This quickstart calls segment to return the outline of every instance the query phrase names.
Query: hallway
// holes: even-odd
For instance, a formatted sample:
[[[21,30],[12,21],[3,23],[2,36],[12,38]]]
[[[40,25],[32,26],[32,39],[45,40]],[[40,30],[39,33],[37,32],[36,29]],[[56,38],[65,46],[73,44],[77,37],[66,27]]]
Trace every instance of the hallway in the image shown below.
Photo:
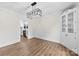
[[[71,51],[58,43],[48,41],[39,39],[40,38],[25,39],[27,38],[22,37],[21,40],[22,41],[17,43],[1,48],[0,49],[0,55],[5,56],[77,56],[77,54]]]

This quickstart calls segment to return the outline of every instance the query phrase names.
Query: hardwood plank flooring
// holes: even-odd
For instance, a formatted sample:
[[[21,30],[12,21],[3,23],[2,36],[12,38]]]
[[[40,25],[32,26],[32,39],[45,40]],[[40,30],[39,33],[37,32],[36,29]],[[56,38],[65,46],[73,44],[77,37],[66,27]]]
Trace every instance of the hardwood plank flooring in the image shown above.
[[[0,56],[79,56],[77,54],[70,50],[58,43],[48,41],[37,38],[28,39],[23,37],[21,38],[21,42],[16,43],[2,48],[0,48]]]

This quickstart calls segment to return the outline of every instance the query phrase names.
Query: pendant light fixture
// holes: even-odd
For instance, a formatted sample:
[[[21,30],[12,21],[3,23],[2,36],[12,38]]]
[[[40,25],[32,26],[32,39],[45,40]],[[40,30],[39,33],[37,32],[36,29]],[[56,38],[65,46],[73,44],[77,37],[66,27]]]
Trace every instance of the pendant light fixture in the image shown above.
[[[42,10],[39,8],[37,8],[37,2],[33,2],[31,5],[32,8],[30,9],[32,10],[26,13],[27,14],[27,18],[31,18],[32,20],[33,17],[42,16]]]

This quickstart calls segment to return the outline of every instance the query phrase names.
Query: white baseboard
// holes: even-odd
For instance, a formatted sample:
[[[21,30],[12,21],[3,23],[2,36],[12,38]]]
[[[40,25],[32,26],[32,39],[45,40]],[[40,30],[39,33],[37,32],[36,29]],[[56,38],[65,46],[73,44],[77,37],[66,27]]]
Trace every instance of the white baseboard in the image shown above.
[[[28,39],[34,38],[33,37],[33,36],[28,35]]]
[[[16,42],[20,42],[20,39],[16,40],[12,40],[7,42],[3,44],[0,44],[0,48],[13,44],[18,43]]]
[[[35,37],[38,38],[45,40],[49,40],[48,41],[60,43],[60,41],[50,39],[50,38],[39,37],[35,36],[28,36],[28,39]]]

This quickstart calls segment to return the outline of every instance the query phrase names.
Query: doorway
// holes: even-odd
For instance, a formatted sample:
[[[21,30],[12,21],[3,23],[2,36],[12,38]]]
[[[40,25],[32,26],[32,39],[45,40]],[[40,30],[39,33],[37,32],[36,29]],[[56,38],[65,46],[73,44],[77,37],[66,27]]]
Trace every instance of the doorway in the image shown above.
[[[21,21],[20,24],[21,24],[20,29],[20,34],[21,38],[24,37],[24,38],[28,38],[28,26],[27,22],[25,22]]]

